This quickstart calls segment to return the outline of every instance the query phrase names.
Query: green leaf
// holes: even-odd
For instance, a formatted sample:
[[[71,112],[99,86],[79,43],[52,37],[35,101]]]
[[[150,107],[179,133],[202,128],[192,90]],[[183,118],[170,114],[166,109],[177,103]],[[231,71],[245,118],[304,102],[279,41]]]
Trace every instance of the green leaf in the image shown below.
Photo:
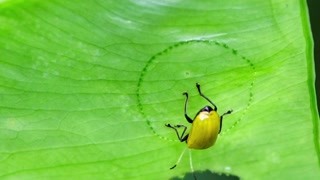
[[[215,146],[209,149],[192,151],[195,174],[199,179],[211,177],[229,179],[320,179],[319,121],[314,86],[315,77],[312,52],[313,44],[310,31],[306,1],[263,1],[257,0],[235,1],[119,1],[66,1],[58,0],[46,1],[34,0],[30,1],[13,0],[0,3],[0,175],[0,179],[170,179],[191,178],[187,153],[175,169],[169,170],[187,144],[178,142],[174,131],[165,127],[165,123],[189,125],[183,116],[184,90],[190,93],[188,112],[192,118],[207,102],[197,94],[195,82],[201,83],[203,93],[216,103],[220,114],[230,109],[235,111],[224,118],[223,128]]]

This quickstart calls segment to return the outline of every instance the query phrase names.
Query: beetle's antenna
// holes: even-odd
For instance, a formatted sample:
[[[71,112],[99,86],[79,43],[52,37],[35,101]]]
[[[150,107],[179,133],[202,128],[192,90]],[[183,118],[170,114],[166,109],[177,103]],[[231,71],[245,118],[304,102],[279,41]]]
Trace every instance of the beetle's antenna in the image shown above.
[[[216,106],[212,101],[203,94],[202,93],[200,88],[200,84],[198,83],[196,83],[196,86],[201,97],[202,96],[204,98],[213,105],[215,111],[217,111],[217,107]]]
[[[192,157],[192,153],[190,148],[189,150],[189,158],[190,168],[195,180],[197,179],[195,175],[193,166]]]
[[[180,162],[182,158],[182,157],[184,154],[187,148],[187,146],[182,152],[179,157],[177,161],[174,166],[173,166],[169,169],[174,169]]]

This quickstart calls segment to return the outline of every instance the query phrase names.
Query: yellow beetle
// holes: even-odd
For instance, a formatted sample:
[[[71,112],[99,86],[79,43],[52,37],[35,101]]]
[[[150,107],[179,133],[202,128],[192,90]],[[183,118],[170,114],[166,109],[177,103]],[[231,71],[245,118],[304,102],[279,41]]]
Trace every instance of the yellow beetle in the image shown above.
[[[232,110],[226,111],[223,115],[219,116],[217,112],[217,108],[215,104],[201,92],[200,85],[196,82],[196,86],[201,97],[205,98],[213,107],[207,105],[198,112],[193,120],[187,115],[187,109],[186,111],[188,100],[188,93],[186,92],[183,93],[186,97],[184,108],[184,115],[187,121],[192,124],[189,134],[184,136],[187,129],[187,127],[183,125],[177,125],[165,124],[165,126],[174,129],[177,135],[180,142],[186,142],[189,149],[206,149],[214,145],[218,135],[221,131],[222,125],[222,121],[224,116],[232,113]],[[174,166],[169,169],[175,168],[180,161],[183,154],[185,153],[185,149],[180,156],[177,162]],[[184,128],[180,136],[177,129],[182,127]],[[190,158],[190,165],[193,172],[192,163]]]

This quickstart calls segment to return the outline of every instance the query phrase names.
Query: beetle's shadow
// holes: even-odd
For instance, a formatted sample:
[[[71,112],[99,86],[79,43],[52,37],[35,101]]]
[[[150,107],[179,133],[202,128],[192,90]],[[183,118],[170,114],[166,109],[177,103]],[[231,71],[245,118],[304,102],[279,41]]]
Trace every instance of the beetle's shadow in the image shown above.
[[[195,171],[194,174],[190,172],[185,174],[184,178],[174,177],[169,180],[195,180],[194,175],[196,176],[197,180],[231,180],[240,180],[240,178],[238,176],[230,174],[217,173],[209,171],[210,170],[207,170],[203,171]]]

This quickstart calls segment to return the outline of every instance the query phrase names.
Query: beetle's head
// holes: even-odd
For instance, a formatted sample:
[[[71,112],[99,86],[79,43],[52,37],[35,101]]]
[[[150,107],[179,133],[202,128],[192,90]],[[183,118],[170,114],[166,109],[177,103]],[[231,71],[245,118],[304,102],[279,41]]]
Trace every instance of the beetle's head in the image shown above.
[[[209,106],[205,106],[202,110],[201,108],[201,112],[208,112],[208,113],[214,110],[213,109],[213,108]]]

